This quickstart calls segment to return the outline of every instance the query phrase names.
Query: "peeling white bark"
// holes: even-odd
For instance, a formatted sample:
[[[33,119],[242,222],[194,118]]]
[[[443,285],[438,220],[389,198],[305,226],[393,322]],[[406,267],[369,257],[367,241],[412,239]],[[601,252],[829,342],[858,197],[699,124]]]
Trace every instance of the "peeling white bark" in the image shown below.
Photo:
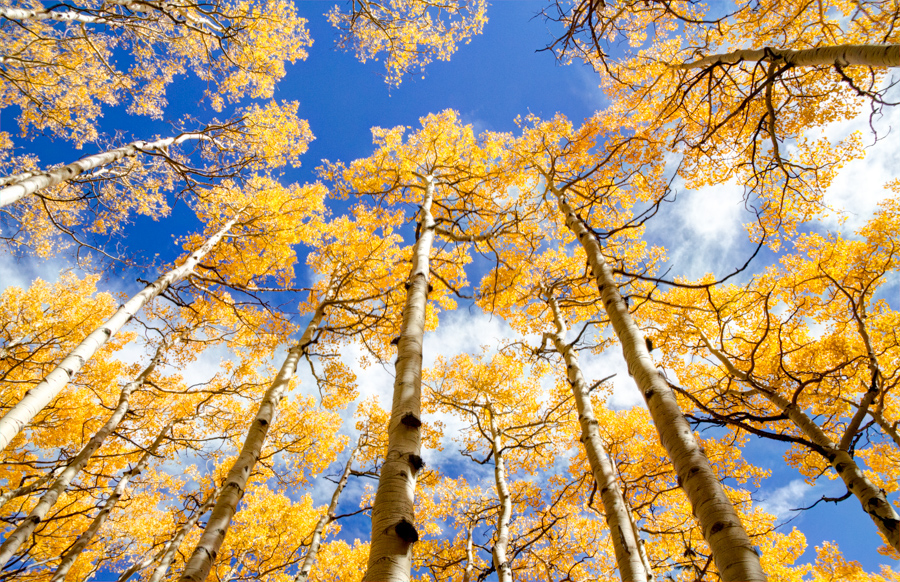
[[[633,320],[615,282],[611,269],[604,259],[599,242],[566,201],[562,192],[549,183],[548,188],[557,197],[559,209],[567,226],[574,234],[584,249],[599,289],[601,301],[621,346],[628,368],[644,398],[663,446],[672,462],[680,485],[689,499],[705,540],[710,546],[717,569],[725,582],[753,582],[766,580],[759,558],[732,504],[703,452],[698,445],[670,387],[654,364],[645,344],[645,339]]]
[[[186,133],[178,136],[165,138],[149,142],[137,141],[127,145],[83,158],[75,162],[42,173],[30,172],[11,177],[4,181],[8,184],[0,189],[0,208],[15,203],[26,196],[61,183],[70,181],[81,174],[106,166],[124,158],[134,156],[140,153],[165,153],[170,146],[179,144],[189,140],[213,140],[204,133]]]
[[[351,452],[334,492],[329,506],[324,514],[319,519],[312,535],[311,542],[300,569],[295,577],[293,582],[307,582],[310,573],[315,562],[322,539],[325,527],[334,520],[340,497],[349,477],[354,459],[362,445],[364,434],[361,434],[355,447]]]
[[[492,554],[494,567],[497,573],[499,582],[512,582],[512,570],[507,555],[507,551],[509,539],[509,527],[512,511],[511,499],[503,457],[503,451],[502,436],[496,425],[493,410],[489,400],[486,409],[488,413],[491,436],[491,448],[494,459],[495,484],[498,496],[499,508]]]
[[[129,408],[129,398],[134,391],[143,384],[155,368],[158,359],[154,359],[136,379],[126,385],[121,391],[118,403],[111,416],[67,466],[43,495],[27,517],[10,533],[0,548],[0,570],[4,567],[20,547],[30,536],[72,481],[87,464],[92,456],[121,422]]]
[[[149,578],[147,582],[160,582],[164,579],[176,556],[184,539],[202,516],[206,514],[214,505],[222,489],[218,487],[213,490],[204,502],[179,529],[176,534],[162,549],[155,559],[159,563]],[[148,558],[125,571],[119,578],[118,582],[125,582],[134,574],[153,563],[154,558]]]
[[[250,426],[237,459],[227,475],[203,533],[188,561],[179,582],[204,582],[216,559],[240,500],[243,496],[247,482],[259,457],[269,429],[274,419],[277,408],[296,370],[298,361],[313,339],[314,334],[320,325],[330,298],[330,292],[317,308],[298,344],[289,351],[278,373],[263,397],[256,415]]]
[[[693,69],[704,68],[722,64],[736,64],[742,62],[772,62],[800,67],[837,65],[841,66],[858,65],[882,68],[889,67],[900,67],[900,45],[895,44],[879,45],[848,45],[850,44],[797,50],[774,48],[748,49],[738,50],[728,53],[707,56],[692,62],[685,63],[676,67],[682,69]]]
[[[429,262],[434,236],[435,223],[431,211],[435,188],[434,177],[425,177],[425,196],[419,213],[420,235],[413,249],[412,268],[407,283],[407,296],[398,346],[391,418],[389,423],[388,448],[385,461],[382,466],[372,512],[372,534],[367,571],[362,580],[368,582],[407,582],[410,578],[412,544],[419,540],[414,525],[414,506],[416,474],[422,465],[420,454],[421,440],[421,370],[426,306],[429,282]]]
[[[191,254],[183,264],[169,271],[131,298],[98,328],[91,333],[71,352],[35,387],[27,391],[23,398],[0,419],[0,451],[4,450],[12,439],[31,421],[33,417],[51,402],[74,377],[88,360],[138,312],[144,305],[171,286],[188,277],[201,259],[224,237],[239,218],[240,211],[198,249]]]
[[[62,557],[60,562],[52,577],[50,582],[62,582],[77,559],[103,525],[121,498],[130,480],[140,474],[155,455],[155,452],[175,423],[171,422],[162,429],[156,438],[150,445],[134,467],[124,473],[111,494],[101,505],[98,513],[88,527]]]
[[[589,393],[589,388],[581,372],[576,351],[564,341],[567,330],[556,299],[548,292],[547,299],[552,311],[556,332],[544,336],[552,341],[557,352],[563,356],[566,365],[567,377],[575,400],[581,432],[581,438],[604,509],[604,514],[613,544],[616,561],[622,580],[629,582],[647,582],[652,579],[652,574],[648,572],[641,554],[643,549],[631,515],[618,484],[617,474],[600,436]]]

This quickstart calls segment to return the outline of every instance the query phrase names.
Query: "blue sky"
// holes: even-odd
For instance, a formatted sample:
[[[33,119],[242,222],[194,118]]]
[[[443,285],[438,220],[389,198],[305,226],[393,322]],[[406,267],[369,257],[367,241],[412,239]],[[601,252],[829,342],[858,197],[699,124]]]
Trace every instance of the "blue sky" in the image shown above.
[[[531,113],[545,117],[561,112],[577,123],[605,105],[595,74],[581,63],[561,67],[550,52],[538,52],[552,40],[553,26],[537,15],[546,2],[535,0],[496,1],[490,5],[484,34],[461,46],[450,62],[431,62],[422,78],[407,78],[398,88],[390,88],[381,78],[381,62],[359,63],[353,55],[334,50],[334,32],[323,16],[333,3],[304,0],[297,3],[315,42],[307,60],[290,65],[274,96],[278,99],[300,101],[299,116],[308,120],[315,137],[299,168],[286,171],[284,181],[315,181],[315,169],[321,159],[350,161],[371,152],[371,126],[417,125],[420,117],[452,107],[477,130],[515,131],[514,117]],[[697,192],[682,192],[679,201],[650,226],[649,236],[672,247],[673,274],[699,275],[710,269],[721,275],[743,262],[749,249],[740,226],[748,217],[741,212],[740,187],[724,186]],[[822,504],[791,522],[805,533],[810,550],[822,541],[837,540],[846,558],[860,561],[871,571],[887,560],[875,551],[881,541],[853,498],[838,505]],[[810,490],[795,471],[783,465],[783,447],[774,443],[757,443],[746,448],[749,461],[774,471],[758,498],[783,517],[790,516],[789,508],[810,504],[821,495],[838,496],[843,492],[841,484],[831,481]],[[837,205],[851,202],[863,218],[881,195],[880,184],[899,160],[883,142],[870,158],[844,170],[857,178],[840,178],[831,196]],[[447,324],[426,340],[426,364],[434,357],[435,344],[455,353],[476,349],[488,337],[509,335],[508,327],[479,314],[472,316],[462,312],[446,317]],[[182,235],[192,224],[183,206],[159,223],[139,218],[122,244],[135,252],[160,253],[165,260],[181,251],[171,243],[170,235]],[[215,113],[199,103],[203,88],[193,80],[181,78],[171,88],[167,118],[174,119],[188,113],[204,121]],[[38,274],[48,279],[66,265],[61,257],[43,265],[26,259],[16,264],[11,257],[0,252],[0,287],[25,283]],[[107,132],[124,131],[135,139],[168,132],[165,123],[131,117],[110,109],[102,121]],[[65,163],[93,150],[77,152],[67,144],[40,138],[28,143],[16,141],[48,164]],[[603,369],[620,372],[618,378],[629,378],[614,352],[585,365],[600,377]],[[636,405],[640,400],[634,388],[617,383],[614,401],[619,406]],[[106,281],[111,289],[134,291],[134,272],[112,276]],[[389,399],[390,376],[379,372],[367,388]],[[16,134],[13,114],[6,112],[0,117],[0,129]],[[839,134],[857,126],[846,124],[826,130]],[[317,488],[323,499],[331,494],[329,482]],[[819,228],[837,228],[837,221],[823,223]],[[347,528],[351,538],[362,534],[354,528]],[[888,286],[896,299],[897,281]],[[761,260],[773,260],[770,253]]]

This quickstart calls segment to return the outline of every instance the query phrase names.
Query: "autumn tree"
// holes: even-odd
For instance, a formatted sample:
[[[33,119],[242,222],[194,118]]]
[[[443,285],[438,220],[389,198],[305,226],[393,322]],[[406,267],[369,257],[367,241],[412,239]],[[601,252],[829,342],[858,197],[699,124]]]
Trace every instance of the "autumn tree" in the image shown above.
[[[306,29],[306,20],[299,17],[293,3],[275,0],[254,4],[236,1],[154,3],[97,1],[52,6],[36,5],[0,7],[0,26],[3,30],[2,65],[3,88],[0,98],[5,106],[16,105],[22,110],[18,120],[23,135],[42,130],[74,141],[79,146],[98,137],[97,119],[104,108],[126,101],[129,113],[161,117],[167,102],[166,89],[176,75],[189,71],[208,84],[207,99],[219,111],[227,100],[233,102],[246,97],[271,97],[276,81],[285,75],[284,63],[306,58],[311,40]],[[115,55],[116,50],[127,51],[127,60]]]
[[[705,419],[790,445],[785,459],[811,481],[830,470],[847,485],[847,497],[854,495],[894,551],[898,551],[900,517],[886,496],[897,489],[892,477],[898,444],[883,419],[896,417],[892,394],[896,386],[895,353],[898,346],[891,328],[897,316],[887,301],[875,297],[897,261],[897,246],[892,235],[896,226],[896,200],[889,200],[855,240],[811,234],[799,237],[794,243],[796,253],[782,257],[780,265],[771,267],[747,285],[724,286],[706,291],[679,288],[666,294],[647,316],[659,322],[660,340],[666,347],[666,362],[684,384],[682,390]],[[700,360],[690,365],[682,364],[684,353]]]
[[[586,1],[573,3],[571,9],[558,2],[545,15],[564,24],[565,32],[550,46],[563,61],[580,57],[600,73],[602,85],[612,99],[612,111],[637,134],[667,142],[685,157],[679,172],[692,187],[733,181],[745,187],[745,196],[763,218],[753,234],[777,247],[785,234],[790,235],[798,224],[822,213],[824,193],[843,164],[864,154],[858,133],[833,143],[813,130],[830,122],[854,118],[867,103],[876,111],[889,104],[885,92],[890,85],[886,68],[900,66],[895,5],[886,2],[856,3],[825,1],[791,5],[776,1],[731,3],[712,7],[692,0],[677,1],[611,3]]]
[[[442,307],[451,308],[455,305],[449,293],[465,284],[465,275],[461,267],[471,260],[462,245],[473,242],[476,246],[502,233],[511,234],[516,230],[507,217],[513,214],[517,204],[516,199],[502,199],[496,194],[506,192],[507,182],[494,166],[502,144],[498,139],[476,140],[470,126],[461,126],[454,111],[422,118],[422,129],[405,137],[404,127],[373,130],[377,150],[372,156],[348,164],[328,164],[322,169],[342,195],[364,195],[385,206],[406,204],[417,206],[415,242],[412,252],[410,273],[405,284],[407,294],[402,313],[403,322],[396,343],[398,352],[387,456],[382,468],[372,516],[373,537],[367,579],[378,580],[387,578],[408,579],[411,546],[419,538],[414,525],[414,496],[416,475],[421,467],[421,376],[422,344],[426,327],[434,324],[427,298],[434,291],[433,299]],[[435,286],[429,282],[433,273],[440,284]],[[435,241],[442,245],[434,252]]]

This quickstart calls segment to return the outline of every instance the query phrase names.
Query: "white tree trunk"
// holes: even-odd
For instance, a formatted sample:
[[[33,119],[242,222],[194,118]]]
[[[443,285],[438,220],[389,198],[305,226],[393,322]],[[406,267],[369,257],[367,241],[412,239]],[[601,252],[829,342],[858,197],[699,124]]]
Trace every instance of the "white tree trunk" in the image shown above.
[[[0,188],[0,208],[19,201],[26,196],[61,183],[70,181],[79,175],[111,164],[124,158],[134,156],[140,153],[165,152],[168,147],[190,140],[213,139],[202,133],[188,133],[173,137],[164,138],[149,142],[137,141],[127,145],[83,158],[70,164],[41,173],[29,172],[11,178],[21,178]]]
[[[363,580],[367,582],[407,582],[410,578],[412,544],[419,540],[414,524],[414,510],[416,474],[423,464],[420,456],[421,438],[421,382],[422,350],[430,269],[429,263],[435,225],[431,210],[434,194],[434,176],[427,176],[424,200],[419,213],[420,235],[413,249],[412,266],[407,283],[407,294],[398,346],[392,408],[388,431],[388,448],[385,461],[382,466],[372,512],[372,534],[367,570]]]
[[[693,69],[704,68],[722,64],[736,64],[742,62],[775,62],[800,67],[837,65],[841,66],[858,65],[882,68],[887,67],[900,67],[900,45],[895,44],[879,45],[848,45],[850,44],[797,50],[773,48],[751,49],[736,50],[730,53],[711,55],[692,62],[685,63],[676,67],[682,69]]]
[[[350,475],[354,459],[361,447],[366,433],[362,433],[355,447],[351,452],[345,466],[341,477],[337,484],[330,503],[325,513],[319,519],[313,532],[311,542],[300,569],[295,577],[293,582],[307,582],[310,573],[315,562],[322,539],[325,527],[334,520],[340,497]]]
[[[0,570],[4,567],[22,544],[26,541],[56,502],[58,498],[68,487],[71,482],[87,464],[91,457],[100,447],[111,432],[115,430],[129,409],[129,399],[134,390],[143,384],[155,368],[157,362],[155,358],[134,381],[129,383],[122,389],[117,406],[108,420],[88,442],[71,462],[67,466],[43,495],[27,517],[11,532],[0,548]]]
[[[507,551],[509,539],[509,526],[512,510],[511,498],[508,485],[503,456],[503,450],[502,437],[496,425],[493,411],[489,401],[487,407],[492,440],[491,448],[494,459],[495,484],[498,496],[499,509],[497,517],[495,539],[492,551],[494,567],[497,573],[499,582],[512,582],[512,572],[507,555]]]
[[[163,441],[175,422],[170,422],[160,432],[156,438],[150,445],[134,467],[124,473],[111,494],[101,505],[98,513],[89,526],[63,556],[50,582],[62,582],[81,553],[91,541],[103,525],[121,498],[130,480],[140,474],[155,455],[155,451]]]
[[[147,303],[168,288],[189,276],[198,263],[228,232],[237,221],[241,211],[212,236],[181,265],[169,271],[131,298],[123,305],[102,325],[91,333],[71,352],[36,386],[26,392],[25,396],[0,419],[0,451],[4,450],[14,438],[34,416],[50,403],[79,371],[85,363]]]
[[[672,461],[679,484],[685,491],[700,525],[704,538],[710,546],[717,569],[725,582],[739,581],[753,582],[766,580],[759,558],[734,508],[705,455],[698,445],[669,385],[653,363],[642,334],[634,322],[616,285],[611,269],[604,259],[599,242],[565,200],[563,194],[551,184],[550,189],[557,196],[559,209],[565,218],[566,224],[583,247],[599,288],[602,303],[621,346],[628,368],[644,398],[659,435],[661,443]]]
[[[107,19],[85,14],[75,11],[61,11],[49,10],[44,7],[34,9],[8,8],[0,8],[0,18],[4,18],[8,20],[25,21],[37,21],[52,20],[65,23],[72,22],[76,22],[85,24],[106,23]]]
[[[473,535],[474,525],[469,523],[467,527],[466,544],[466,559],[463,577],[463,582],[472,582],[472,578],[474,571]]]
[[[299,360],[313,339],[313,335],[320,325],[325,309],[330,303],[327,295],[317,308],[298,344],[289,351],[280,370],[263,397],[256,415],[248,431],[237,459],[227,475],[205,529],[180,578],[180,582],[201,582],[205,581],[223,542],[238,504],[244,493],[247,482],[259,457],[277,408],[295,372]]]
[[[587,383],[580,369],[576,351],[564,341],[567,329],[555,298],[548,293],[547,298],[551,308],[557,333],[546,334],[552,341],[557,352],[563,356],[566,365],[567,377],[573,392],[581,430],[581,438],[604,508],[604,513],[614,547],[616,561],[622,580],[630,582],[646,582],[653,577],[647,572],[642,558],[638,532],[634,528],[630,512],[619,487],[616,472],[599,434],[598,422],[594,414]]]
[[[204,502],[183,525],[167,543],[155,558],[148,558],[132,566],[121,575],[118,582],[126,582],[132,576],[155,561],[159,563],[149,578],[147,582],[159,582],[164,579],[176,556],[184,539],[202,516],[206,514],[213,506],[222,488],[217,486]]]

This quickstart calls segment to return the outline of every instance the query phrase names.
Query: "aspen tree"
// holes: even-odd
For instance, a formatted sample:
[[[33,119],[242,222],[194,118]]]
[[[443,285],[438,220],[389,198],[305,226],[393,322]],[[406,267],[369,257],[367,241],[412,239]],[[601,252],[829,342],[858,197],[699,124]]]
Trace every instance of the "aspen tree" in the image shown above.
[[[361,434],[356,445],[351,451],[345,464],[344,469],[337,483],[329,505],[325,512],[320,516],[312,533],[310,543],[299,570],[294,578],[294,582],[306,582],[315,563],[319,548],[321,544],[325,527],[335,519],[338,503],[342,492],[347,483],[355,457],[362,446],[367,435]]]
[[[392,280],[392,274],[383,261],[392,259],[396,252],[396,238],[377,221],[366,220],[374,215],[361,207],[354,210],[356,221],[343,218],[324,225],[315,233],[319,247],[307,257],[311,266],[324,276],[310,295],[310,304],[314,312],[299,341],[290,349],[277,374],[264,395],[236,460],[229,471],[206,528],[182,574],[182,580],[206,578],[224,541],[230,524],[256,465],[282,399],[299,362],[314,344],[336,342],[342,335],[356,330],[343,328],[356,320],[355,311],[365,311],[383,301],[389,304],[393,299],[377,286]],[[231,257],[243,267],[260,256],[251,246],[240,251],[248,257]],[[352,386],[339,386],[324,399],[341,401],[346,398],[339,392],[350,392]],[[375,318],[367,321],[370,329],[365,333],[376,333],[382,330],[384,323]],[[281,233],[290,239],[297,236],[297,228],[279,229],[269,235]],[[243,274],[238,271],[232,274],[239,279],[255,276],[252,269]],[[330,383],[340,383],[341,374],[334,374]],[[283,213],[286,209],[277,199],[273,201]],[[291,255],[283,264],[292,267]],[[377,235],[382,228],[384,237]],[[272,261],[272,256],[261,260]],[[346,320],[348,314],[354,318]]]
[[[218,554],[238,505],[262,450],[269,429],[275,417],[275,413],[296,370],[297,364],[305,349],[312,343],[314,335],[322,320],[331,297],[327,294],[318,306],[298,343],[290,349],[271,385],[263,396],[256,414],[243,442],[242,447],[219,492],[203,533],[194,551],[186,562],[184,570],[179,579],[183,581],[201,581],[205,580]]]
[[[397,346],[394,390],[387,455],[381,471],[372,513],[372,540],[366,580],[409,580],[411,564],[411,547],[419,538],[414,522],[414,503],[416,475],[423,464],[421,457],[421,382],[422,346],[429,308],[427,300],[431,291],[438,289],[436,300],[442,306],[455,306],[448,296],[448,286],[465,280],[460,266],[469,260],[462,249],[433,252],[445,260],[441,270],[431,267],[432,247],[438,234],[442,239],[462,244],[486,240],[505,231],[507,210],[511,211],[516,201],[497,200],[492,193],[505,191],[504,178],[493,168],[502,140],[477,142],[470,127],[460,127],[457,114],[449,110],[421,119],[422,129],[404,138],[405,128],[372,129],[378,149],[370,158],[355,161],[348,166],[338,163],[326,163],[321,172],[335,182],[338,192],[372,196],[381,203],[409,203],[418,205],[416,235],[409,274],[405,285],[407,294]],[[430,282],[432,272],[439,272],[441,286],[433,286]]]
[[[884,301],[873,301],[873,296],[897,260],[896,244],[886,232],[895,228],[896,219],[889,220],[897,200],[886,201],[882,210],[863,230],[865,240],[853,241],[807,234],[794,242],[799,253],[782,257],[781,267],[773,267],[746,286],[724,286],[700,293],[690,289],[673,290],[666,295],[668,315],[654,309],[662,337],[692,354],[706,356],[711,365],[674,367],[690,388],[687,393],[696,407],[716,420],[757,435],[790,443],[789,461],[811,479],[830,468],[843,482],[895,551],[900,551],[900,518],[886,496],[897,489],[892,476],[894,469],[866,440],[863,418],[872,409],[883,408],[894,415],[887,379],[896,374],[892,368],[883,369],[881,361],[890,361],[898,348],[896,340],[878,330],[897,316]],[[811,332],[807,319],[826,325],[820,335]],[[684,307],[673,313],[674,306],[690,306],[690,312]],[[868,469],[859,460],[875,463]]]
[[[144,305],[171,286],[188,277],[203,257],[210,252],[241,218],[242,208],[198,248],[192,252],[184,263],[164,274],[126,302],[99,328],[92,332],[46,376],[42,382],[32,389],[0,419],[0,450],[5,449],[9,443],[31,420],[35,415],[55,398],[78,372],[87,360],[125,325]]]
[[[495,502],[491,499],[492,512],[496,512],[491,551],[493,566],[499,579],[507,582],[513,579],[514,567],[512,563],[520,549],[511,546],[514,505],[523,513],[526,505],[522,500],[523,493],[532,483],[511,484],[509,476],[510,464],[518,471],[527,470],[533,473],[539,467],[546,466],[554,451],[552,434],[559,420],[563,406],[552,397],[545,405],[534,376],[526,374],[523,364],[507,354],[499,353],[486,362],[470,356],[461,356],[448,361],[439,359],[435,368],[429,371],[429,399],[434,407],[463,417],[469,425],[464,435],[465,448],[463,453],[482,465],[493,460]],[[540,492],[525,491],[524,495]],[[517,537],[524,537],[520,530]]]
[[[161,355],[159,350],[155,357],[137,378],[123,387],[117,406],[105,424],[89,441],[54,481],[25,519],[7,537],[0,547],[0,567],[5,566],[42,520],[58,498],[85,466],[93,454],[100,448],[107,437],[114,431],[129,409],[129,399],[132,393],[145,384],[154,370]]]
[[[26,135],[31,128],[74,140],[78,146],[98,138],[96,122],[104,107],[126,101],[129,113],[161,117],[167,104],[166,89],[175,76],[189,71],[211,84],[205,95],[214,108],[221,111],[226,99],[233,102],[245,97],[271,97],[275,82],[285,75],[285,63],[307,58],[306,49],[312,42],[306,29],[306,20],[298,17],[295,5],[281,0],[269,0],[251,5],[244,2],[225,0],[204,4],[182,1],[166,4],[115,1],[83,2],[47,7],[4,7],[0,15],[3,42],[1,47],[4,82],[0,91],[3,104],[20,106],[19,126]],[[112,51],[123,50],[128,54],[128,70],[121,70]]]
[[[545,206],[549,219],[563,223],[583,251],[598,291],[602,312],[606,315],[622,349],[628,369],[648,406],[663,445],[671,458],[681,486],[689,499],[724,580],[765,580],[758,556],[736,511],[699,446],[668,384],[653,362],[643,335],[637,326],[619,289],[611,266],[603,254],[599,238],[580,213],[596,216],[599,223],[590,226],[616,231],[632,223],[632,205],[665,191],[657,188],[663,170],[653,144],[638,140],[619,140],[611,130],[603,149],[593,147],[598,133],[605,127],[603,118],[592,120],[577,132],[560,116],[548,122],[531,121],[531,127],[525,129],[518,148],[518,163],[534,172],[534,182],[544,189],[547,198],[555,203],[557,214],[553,217],[550,203]]]
[[[877,110],[884,106],[887,68],[900,66],[900,39],[895,24],[897,7],[889,3],[850,3],[834,0],[794,5],[774,0],[755,3],[735,2],[713,7],[696,2],[638,1],[601,5],[585,0],[568,7],[557,1],[548,16],[563,23],[567,30],[550,46],[564,63],[578,57],[595,67],[612,102],[609,112],[618,116],[620,124],[647,138],[671,143],[685,155],[678,172],[692,188],[733,180],[745,187],[745,195],[760,211],[761,224],[752,233],[757,240],[764,237],[775,248],[803,222],[822,212],[825,192],[843,165],[864,155],[859,133],[833,143],[817,130],[827,123],[855,118],[866,104]],[[629,47],[622,52],[620,39],[627,39]]]
[[[65,579],[72,566],[86,546],[91,542],[121,498],[130,480],[139,475],[146,467],[151,459],[156,455],[156,451],[171,429],[174,422],[169,422],[162,430],[156,438],[147,448],[137,463],[122,475],[114,489],[107,498],[100,506],[97,514],[89,526],[78,538],[62,557],[52,577],[50,582],[59,582]]]
[[[134,564],[123,572],[119,578],[119,582],[126,582],[136,573],[155,562],[157,565],[148,579],[149,582],[158,582],[164,579],[176,556],[185,537],[197,523],[200,518],[212,509],[221,491],[221,487],[215,487],[207,496],[204,502],[198,506],[194,512],[177,531],[171,539],[167,541],[156,557],[152,558],[148,557]]]
[[[73,244],[90,249],[109,258],[117,258],[108,250],[109,242],[125,234],[125,225],[136,214],[158,219],[168,214],[174,201],[187,200],[190,204],[198,193],[208,191],[211,179],[221,183],[238,180],[260,182],[254,174],[289,165],[297,165],[313,136],[306,121],[297,117],[298,102],[272,102],[244,107],[224,121],[213,120],[204,126],[189,118],[173,125],[176,134],[122,145],[120,141],[96,144],[100,152],[56,168],[35,168],[0,179],[0,203],[4,231],[10,232],[9,244],[20,252],[29,249],[39,254],[49,255]]]
[[[547,289],[544,294],[551,309],[556,332],[544,334],[544,342],[552,341],[555,349],[564,359],[568,380],[574,395],[582,435],[581,439],[591,466],[595,483],[600,492],[611,537],[614,543],[616,558],[622,580],[646,582],[652,578],[652,571],[648,570],[639,534],[636,529],[629,509],[621,493],[616,473],[597,429],[598,421],[594,415],[587,384],[581,371],[573,345],[565,343],[566,326],[557,301],[553,295],[552,289]]]

